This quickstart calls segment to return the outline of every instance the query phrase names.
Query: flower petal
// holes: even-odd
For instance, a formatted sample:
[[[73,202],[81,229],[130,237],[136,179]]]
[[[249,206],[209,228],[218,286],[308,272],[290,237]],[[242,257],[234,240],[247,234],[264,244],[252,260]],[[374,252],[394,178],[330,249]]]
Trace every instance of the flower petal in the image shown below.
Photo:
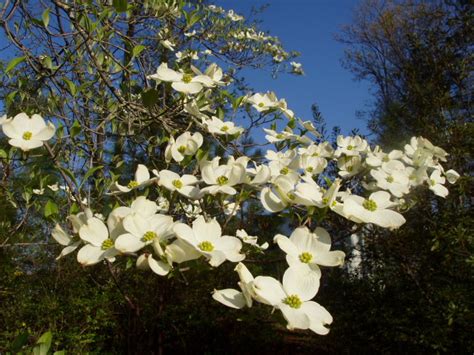
[[[287,328],[291,330],[296,329],[308,329],[310,326],[310,322],[309,318],[304,311],[300,308],[296,309],[291,307],[286,304],[282,303],[279,307],[288,323]]]
[[[203,216],[199,216],[193,223],[192,226],[195,237],[198,242],[207,241],[213,242],[214,241],[221,237],[222,232],[221,227],[215,218],[210,219],[207,223]]]
[[[318,334],[323,335],[327,334],[330,330],[323,325],[332,324],[333,318],[329,312],[323,307],[317,303],[312,301],[303,303],[301,310],[306,313],[310,321],[309,329]]]
[[[60,244],[64,246],[68,246],[71,241],[71,236],[63,230],[63,228],[58,224],[57,223],[51,233],[51,236]]]
[[[150,269],[155,273],[161,276],[164,276],[168,274],[171,269],[170,265],[160,260],[158,261],[154,259],[150,254],[148,257],[148,261]]]
[[[292,266],[286,270],[283,276],[283,287],[285,291],[288,295],[296,295],[301,298],[302,301],[307,301],[313,298],[317,293],[319,289],[320,281],[320,274],[312,270],[308,265],[303,264],[299,266]]]
[[[233,289],[223,289],[221,290],[214,290],[212,295],[213,299],[231,308],[240,309],[246,306],[246,302],[243,293],[237,290]]]
[[[253,285],[255,293],[258,297],[259,302],[274,306],[281,304],[283,300],[287,297],[282,285],[279,281],[271,277],[265,276],[258,276],[254,281]]]
[[[128,233],[118,236],[118,237],[115,241],[115,248],[122,253],[134,253],[146,246],[145,245],[145,244],[141,239],[134,235],[129,233]]]
[[[103,222],[99,218],[93,217],[88,219],[86,223],[80,228],[79,233],[81,239],[92,244],[97,247],[101,247],[102,243],[108,238],[108,232],[107,228]]]
[[[85,266],[88,266],[93,265],[98,263],[104,259],[104,251],[99,247],[94,246],[90,244],[87,244],[80,249],[77,255],[77,259],[79,263]]]

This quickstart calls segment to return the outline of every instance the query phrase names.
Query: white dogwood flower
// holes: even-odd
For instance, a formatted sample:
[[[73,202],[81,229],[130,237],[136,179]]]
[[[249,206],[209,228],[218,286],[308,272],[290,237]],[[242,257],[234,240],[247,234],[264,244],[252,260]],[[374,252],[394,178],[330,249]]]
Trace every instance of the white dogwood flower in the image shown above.
[[[280,310],[288,323],[286,328],[291,329],[309,329],[318,334],[324,335],[330,331],[324,326],[332,323],[333,319],[326,309],[314,301],[310,301],[316,294],[320,285],[314,282],[314,274],[307,267],[290,267],[285,272],[283,278],[283,284],[271,277],[263,276],[257,276],[253,282],[253,288],[258,297],[266,303]]]
[[[298,149],[298,153],[301,155],[307,155],[315,157],[330,158],[332,158],[334,154],[334,150],[329,142],[323,142],[319,144],[316,144],[313,143],[306,147],[303,147]]]
[[[206,69],[204,73],[203,73],[193,66],[191,68],[196,75],[204,75],[204,76],[209,78],[210,79],[208,83],[207,84],[208,87],[213,87],[217,85],[224,85],[226,84],[222,81],[223,77],[223,72],[221,68],[215,63],[211,63]]]
[[[399,213],[389,209],[395,205],[390,199],[390,194],[385,191],[378,191],[371,194],[368,199],[355,195],[350,195],[345,198],[342,211],[345,217],[357,223],[372,223],[385,228],[395,229],[400,227],[407,220]]]
[[[300,227],[295,229],[289,238],[283,235],[279,234],[274,237],[274,240],[286,254],[286,259],[290,267],[301,265],[306,265],[320,277],[321,273],[318,265],[325,266],[339,266],[344,264],[345,253],[341,251],[330,251],[331,245],[331,239],[328,232],[324,228],[318,227],[312,232],[306,227]]]
[[[381,168],[371,170],[370,173],[372,177],[376,180],[376,185],[381,189],[388,190],[393,195],[397,197],[401,197],[404,195],[409,193],[409,185],[410,185],[406,170],[390,170],[384,169],[384,163]],[[400,162],[398,161],[392,161],[395,162]]]
[[[243,263],[239,262],[234,270],[238,273],[240,280],[238,284],[241,290],[241,291],[233,289],[214,290],[212,295],[213,299],[231,308],[240,309],[246,306],[250,308],[253,303],[253,299],[257,299],[257,295],[255,293],[253,289],[253,285],[254,277]]]
[[[68,233],[64,231],[62,227],[58,224],[56,224],[51,233],[51,235],[60,245],[64,246],[64,247],[57,258],[56,256],[56,260],[58,260],[64,256],[69,254],[78,248],[77,247],[82,243]]]
[[[151,253],[144,253],[137,258],[136,265],[138,269],[145,270],[150,269],[155,273],[161,276],[167,275],[171,269],[171,265],[168,263],[161,260],[156,260]]]
[[[44,142],[50,139],[54,136],[56,129],[54,125],[50,122],[46,123],[44,119],[39,114],[34,114],[30,117],[25,113],[18,113],[15,117],[5,120],[1,126],[4,133],[9,138],[9,144],[26,151],[43,146]]]
[[[141,164],[139,164],[135,173],[134,179],[128,182],[127,186],[120,185],[117,181],[113,184],[110,194],[114,194],[127,193],[133,190],[145,187],[151,184],[157,180],[157,178],[150,178],[150,174],[147,167]]]
[[[270,169],[272,177],[277,177],[281,175],[289,176],[293,179],[299,178],[299,174],[295,171],[298,169],[298,162],[297,150],[290,149],[284,152],[276,152],[268,149],[265,156],[269,161],[268,165]]]
[[[164,40],[160,40],[160,44],[164,47],[170,50],[170,51],[174,51],[176,49],[174,48],[175,44],[173,42],[168,39]]]
[[[85,224],[82,225],[79,231],[79,235],[82,240],[87,243],[87,244],[80,249],[77,255],[78,262],[85,266],[94,265],[105,259],[113,261],[118,252],[114,245],[114,240],[110,236],[106,226],[99,218],[92,217],[87,220]]]
[[[256,186],[261,185],[266,183],[270,180],[271,176],[271,172],[269,167],[266,165],[258,165],[258,167],[255,163],[255,168],[247,168],[246,170],[248,174],[246,178],[246,182],[247,184]]]
[[[162,81],[166,82],[170,82],[173,89],[180,92],[187,94],[196,94],[200,92],[204,87],[212,87],[214,83],[211,78],[205,75],[199,75],[195,76],[191,74],[179,72],[169,68],[167,63],[161,63],[157,69],[156,73],[148,76],[149,79],[152,79],[158,82]]]
[[[341,177],[347,178],[355,175],[359,173],[362,169],[363,168],[362,161],[361,157],[357,155],[351,156],[350,156],[344,155],[346,156],[342,156],[338,159],[337,164],[338,168],[340,169],[338,173]]]
[[[460,177],[460,174],[456,171],[452,169],[451,169],[445,172],[445,174],[446,178],[450,184],[455,184]]]
[[[206,126],[208,131],[213,134],[222,135],[240,135],[244,130],[243,128],[235,125],[234,122],[228,121],[224,121],[216,117],[212,117],[210,120],[206,120],[204,123]]]
[[[267,134],[265,135],[265,139],[271,143],[275,143],[280,142],[287,140],[293,140],[299,137],[290,130],[285,130],[281,132],[278,132],[274,130],[265,128],[263,129]]]
[[[240,229],[236,231],[236,236],[241,239],[244,243],[254,246],[262,250],[266,250],[268,248],[269,244],[266,242],[261,245],[258,245],[258,237],[256,236],[252,236],[248,235],[246,231],[244,229]]]
[[[277,107],[278,103],[278,102],[274,96],[269,95],[269,93],[263,94],[257,93],[247,98],[246,102],[250,103],[258,112],[262,112],[267,111],[276,107]]]
[[[203,137],[201,133],[197,132],[193,134],[187,131],[186,131],[175,140],[172,136],[170,140],[165,151],[165,158],[168,163],[173,159],[177,162],[183,161],[186,156],[193,156],[202,145],[203,143]]]
[[[366,152],[368,147],[367,141],[359,136],[349,136],[345,137],[340,134],[337,138],[337,142],[338,148],[335,153],[336,157],[344,154],[347,156],[358,156],[362,153]]]
[[[327,161],[324,157],[313,156],[308,154],[304,154],[299,156],[298,163],[299,168],[303,170],[305,174],[313,176],[319,174],[323,172],[327,166]]]
[[[398,161],[403,158],[403,152],[399,150],[393,150],[388,154],[382,151],[380,147],[376,146],[373,150],[369,150],[367,154],[366,161],[367,164],[373,167],[380,167],[383,163],[387,163],[394,160]]]
[[[139,214],[130,214],[123,219],[123,227],[127,233],[118,236],[115,242],[115,248],[123,253],[133,253],[152,243],[160,243],[167,240],[173,236],[173,230],[174,223],[172,217],[160,214],[156,214],[149,217],[144,217]]]
[[[448,189],[444,186],[445,181],[446,181],[445,177],[441,176],[441,171],[437,169],[434,169],[430,176],[428,181],[429,185],[429,189],[434,192],[435,195],[445,198],[449,193]]]
[[[226,260],[233,262],[238,262],[246,258],[240,251],[242,247],[242,243],[238,238],[230,236],[222,236],[222,232],[221,227],[215,218],[206,222],[203,216],[199,216],[192,224],[192,228],[185,224],[181,223],[177,223],[174,228],[177,237],[190,245],[199,253],[207,258],[211,266],[216,267],[220,265]]]
[[[159,174],[160,175],[159,184],[160,185],[173,192],[176,191],[182,195],[192,199],[196,199],[199,198],[200,192],[199,188],[195,186],[198,182],[198,179],[193,175],[185,174],[181,176],[169,170],[161,170]]]
[[[264,187],[261,191],[260,200],[264,208],[270,212],[279,212],[281,211],[290,205],[297,204],[301,201],[297,197],[295,193],[295,187],[298,178],[294,178],[290,176],[280,175],[273,182],[271,187]]]
[[[214,195],[218,193],[222,193],[230,195],[235,195],[237,192],[233,186],[245,182],[245,178],[246,168],[240,163],[229,161],[227,164],[219,165],[220,157],[216,157],[211,161],[205,161],[201,163],[201,174],[204,181],[208,186],[201,190],[202,193],[207,193]]]

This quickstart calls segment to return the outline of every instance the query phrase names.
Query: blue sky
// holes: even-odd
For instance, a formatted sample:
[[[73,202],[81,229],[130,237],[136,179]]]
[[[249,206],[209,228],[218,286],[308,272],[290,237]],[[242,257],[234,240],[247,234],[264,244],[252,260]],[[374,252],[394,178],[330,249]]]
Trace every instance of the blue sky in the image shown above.
[[[305,120],[311,118],[311,105],[317,102],[329,128],[336,125],[342,127],[342,133],[347,134],[354,128],[360,129],[362,133],[367,133],[365,122],[356,118],[356,110],[365,110],[371,101],[368,82],[355,82],[352,74],[341,66],[345,46],[334,40],[334,35],[340,31],[340,26],[351,22],[353,8],[360,2],[355,0],[215,0],[210,2],[228,9],[232,9],[245,16],[250,14],[251,8],[269,4],[269,6],[260,17],[263,21],[262,30],[269,30],[271,35],[278,36],[286,49],[300,51],[301,57],[297,60],[302,63],[305,72],[305,76],[281,75],[276,79],[272,79],[269,72],[253,71],[246,76],[247,81],[259,92],[270,90],[275,91],[278,97],[285,98],[289,106],[298,116]]]
[[[311,105],[317,102],[329,128],[335,125],[341,126],[343,134],[348,134],[352,128],[358,128],[366,134],[366,123],[356,118],[356,110],[365,110],[371,101],[368,82],[354,82],[352,73],[342,67],[341,62],[345,47],[334,39],[334,35],[340,31],[340,26],[351,22],[353,9],[359,1],[353,0],[250,0],[229,1],[219,0],[216,4],[227,9],[233,9],[238,13],[245,16],[249,14],[252,6],[270,5],[260,17],[263,21],[262,29],[270,31],[271,35],[279,36],[286,50],[295,50],[301,53],[299,60],[303,65],[305,76],[282,75],[273,81],[269,73],[262,73],[254,70],[251,76],[247,76],[247,81],[258,91],[274,90],[278,97],[286,98],[290,109],[294,110],[296,115],[304,119],[311,119]]]

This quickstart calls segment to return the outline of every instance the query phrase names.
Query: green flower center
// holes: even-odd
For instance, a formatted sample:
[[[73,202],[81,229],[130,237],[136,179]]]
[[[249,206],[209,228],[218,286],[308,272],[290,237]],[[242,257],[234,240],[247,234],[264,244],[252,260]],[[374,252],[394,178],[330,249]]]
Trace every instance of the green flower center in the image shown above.
[[[25,140],[31,140],[33,134],[31,133],[33,132],[27,131],[25,133],[24,131],[22,138]]]
[[[304,170],[306,170],[306,172],[312,173],[314,169],[312,168],[314,167],[308,167]]]
[[[143,236],[142,238],[144,242],[146,242],[153,241],[156,237],[157,239],[157,234],[155,232],[151,231],[147,231]]]
[[[203,251],[208,252],[212,252],[214,249],[214,247],[212,243],[208,241],[204,241],[199,244],[198,243],[198,248]]]
[[[182,80],[185,83],[190,83],[192,81],[193,77],[192,75],[188,74],[184,74]]]
[[[276,138],[279,139],[283,139],[284,137],[284,135],[280,133],[276,135]]]
[[[326,205],[329,203],[329,199],[327,198],[323,198],[322,201],[323,204]]]
[[[25,131],[27,132],[23,133],[23,138],[25,141],[29,141],[31,138],[32,136],[33,138],[33,133],[29,132],[31,131]]]
[[[226,184],[227,183],[229,179],[225,176],[219,176],[217,179],[217,184],[221,186]]]
[[[296,198],[295,194],[294,194],[290,192],[288,192],[287,195],[288,199],[293,200]]]
[[[353,166],[348,166],[347,169],[348,172],[352,172],[353,170]]]
[[[178,189],[181,189],[183,186],[183,184],[181,180],[177,179],[172,181],[172,185]]]
[[[139,184],[137,181],[133,180],[129,182],[127,186],[130,189],[136,188]]]
[[[257,105],[260,107],[264,107],[266,105],[262,102],[261,102]]]
[[[433,179],[431,179],[430,182],[431,186],[435,186],[436,185],[436,181]]]
[[[362,206],[366,209],[373,212],[373,211],[377,210],[377,206],[376,202],[370,199],[368,199],[363,202]]]
[[[394,182],[394,178],[392,176],[388,176],[386,179],[387,182],[389,183],[393,183]]]
[[[313,257],[311,253],[307,252],[303,252],[303,253],[299,255],[299,258],[302,263],[310,263]]]
[[[319,157],[319,153],[316,152],[312,154],[312,157]]]
[[[280,170],[280,174],[285,175],[289,173],[289,169],[286,167],[285,167]]]
[[[284,303],[291,307],[296,309],[300,308],[303,302],[301,300],[297,295],[290,295],[283,300],[283,304]]]
[[[348,147],[347,145],[347,150],[349,150],[349,151],[354,149],[355,148],[351,145],[349,145]]]
[[[222,126],[220,129],[220,131],[225,132],[227,132],[229,129],[230,128],[226,125]]]
[[[179,147],[178,150],[179,153],[184,154],[184,153],[186,150],[186,146],[183,145]]]
[[[388,156],[384,156],[382,159],[383,162],[388,162],[389,160]]]
[[[114,245],[114,241],[112,239],[108,238],[109,239],[104,240],[101,246],[102,251],[103,250],[107,250],[113,247]]]

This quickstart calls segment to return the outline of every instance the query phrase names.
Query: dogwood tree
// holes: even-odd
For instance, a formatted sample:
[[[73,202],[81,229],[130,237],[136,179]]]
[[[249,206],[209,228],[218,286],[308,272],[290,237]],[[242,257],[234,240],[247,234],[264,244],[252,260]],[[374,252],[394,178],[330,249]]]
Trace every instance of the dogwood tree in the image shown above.
[[[275,74],[284,71],[301,75],[301,64],[294,62],[297,53],[285,51],[277,39],[263,32],[236,12],[200,2],[172,1],[51,1],[36,3],[5,2],[1,10],[4,32],[21,55],[12,59],[5,71],[9,77],[3,89],[7,114],[0,121],[3,134],[8,138],[1,150],[1,167],[13,172],[1,182],[8,188],[16,173],[29,173],[32,182],[6,195],[21,221],[11,227],[11,234],[27,222],[28,213],[42,214],[49,235],[64,247],[57,258],[74,258],[84,267],[106,263],[112,273],[129,272],[130,260],[140,269],[150,270],[150,277],[173,277],[201,263],[216,268],[225,263],[233,263],[238,276],[228,275],[229,288],[216,290],[209,284],[209,296],[229,308],[266,307],[280,309],[290,329],[307,329],[319,334],[327,334],[333,318],[323,305],[316,303],[323,267],[343,266],[345,253],[331,249],[331,231],[325,228],[325,221],[339,215],[358,226],[368,224],[391,229],[401,228],[405,220],[402,213],[411,203],[410,190],[426,187],[443,199],[448,193],[445,182],[454,183],[460,175],[446,168],[448,153],[422,137],[412,137],[402,149],[386,152],[359,136],[339,136],[334,144],[323,139],[313,123],[296,116],[287,102],[272,91],[255,93],[243,83],[238,72],[244,67],[270,67]],[[249,255],[265,253],[269,244],[257,235],[250,235],[245,216],[255,205],[261,215],[274,214],[290,225],[273,238],[289,265],[280,280],[279,275],[252,275],[245,264]],[[259,130],[265,133],[266,144],[253,145],[251,139]],[[19,18],[28,18],[28,26],[14,26]],[[263,155],[256,152],[263,145]]]

